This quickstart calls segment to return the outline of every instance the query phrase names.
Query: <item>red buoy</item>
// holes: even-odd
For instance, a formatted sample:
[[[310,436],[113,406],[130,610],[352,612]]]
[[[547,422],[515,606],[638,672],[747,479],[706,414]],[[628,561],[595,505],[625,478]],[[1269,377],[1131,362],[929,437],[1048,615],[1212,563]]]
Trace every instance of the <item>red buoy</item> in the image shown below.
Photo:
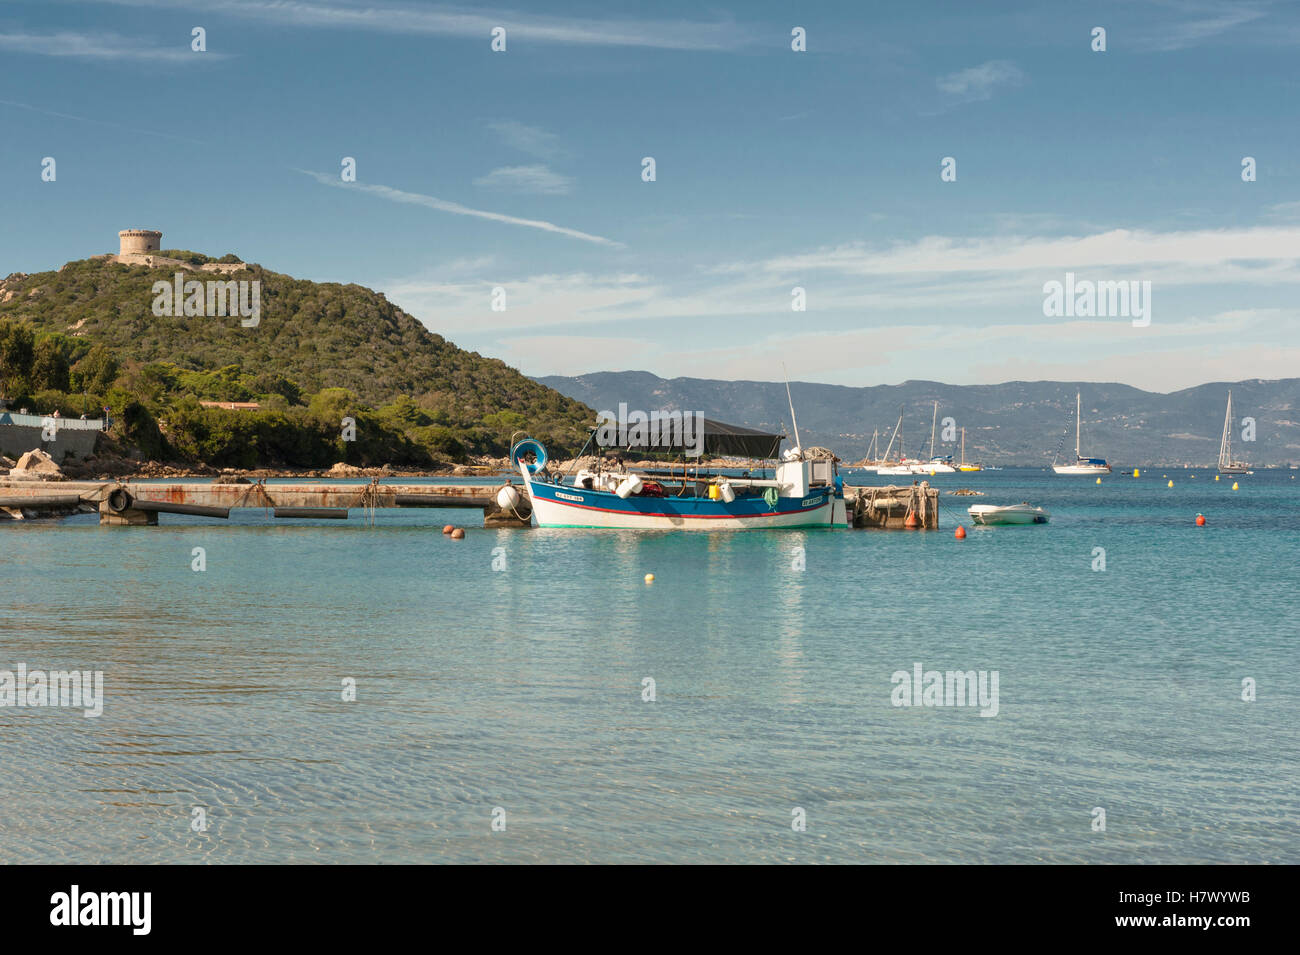
[[[461,528],[457,527],[452,530],[450,534],[451,539],[456,540],[464,539],[465,535],[465,531]]]
[[[445,525],[442,531],[443,534],[448,535],[455,529],[453,525],[447,524],[449,525]]]
[[[961,540],[965,539],[966,535],[965,527],[958,525],[955,531],[954,535],[956,539]]]
[[[908,529],[915,529],[920,527],[921,523],[915,511],[909,511],[904,522],[904,527]]]
[[[1195,520],[1197,526],[1205,526],[1206,520],[1203,514],[1198,513]]]

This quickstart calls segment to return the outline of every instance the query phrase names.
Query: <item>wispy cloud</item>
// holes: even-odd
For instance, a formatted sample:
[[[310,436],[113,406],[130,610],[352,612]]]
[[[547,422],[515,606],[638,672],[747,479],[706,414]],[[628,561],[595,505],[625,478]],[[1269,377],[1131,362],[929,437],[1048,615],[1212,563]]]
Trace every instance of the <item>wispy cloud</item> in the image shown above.
[[[1025,75],[1014,63],[1004,60],[991,60],[976,66],[940,77],[935,82],[940,91],[967,101],[978,101],[989,100],[1000,88],[1013,88],[1024,83]]]
[[[488,127],[495,132],[507,146],[541,159],[554,159],[565,152],[557,135],[548,131],[513,120],[489,122]]]
[[[203,141],[166,132],[130,126],[115,122],[46,109],[24,103],[6,100],[0,100],[0,105],[32,112],[57,118],[106,127],[126,130],[136,134],[152,136],[200,145],[206,145]]]
[[[500,266],[490,263],[495,275],[478,266],[467,267],[457,276],[451,263],[430,274],[400,280],[385,287],[386,294],[436,329],[483,331],[486,323],[498,329],[534,328],[562,324],[602,323],[608,318],[616,320],[650,306],[667,291],[638,273],[593,274],[584,272],[519,276],[502,282]],[[492,286],[503,283],[511,296],[509,313],[487,313]]]
[[[382,185],[341,181],[337,174],[332,175],[308,170],[297,170],[324,185],[360,192],[395,202],[420,206],[438,211],[467,216],[545,231],[601,245],[622,248],[624,243],[561,226],[542,220],[533,220],[487,211],[475,209],[453,202],[422,194],[403,191]]]
[[[1249,4],[1241,4],[1225,8],[1216,7],[1211,15],[1164,27],[1153,29],[1137,37],[1134,45],[1139,49],[1157,52],[1171,52],[1195,46],[1202,42],[1236,27],[1249,23],[1265,16],[1265,11]]]
[[[60,32],[51,34],[0,33],[0,50],[12,53],[48,56],[111,60],[129,60],[174,63],[195,63],[226,58],[224,53],[196,53],[190,49],[188,38],[183,43],[161,46],[144,41],[111,33],[86,34],[71,32]]]
[[[494,27],[505,27],[508,43],[618,46],[700,51],[737,49],[752,41],[751,33],[730,20],[707,22],[673,19],[652,20],[568,17],[505,10],[473,9],[449,5],[424,5],[379,2],[357,7],[319,0],[100,0],[119,5],[175,8],[182,5],[214,14],[223,14],[295,26],[360,30],[405,35],[449,35],[481,38],[486,48]]]
[[[1077,268],[1089,266],[1144,266],[1163,263],[1192,266],[1192,275],[1208,266],[1231,267],[1234,263],[1263,262],[1285,263],[1293,268],[1300,260],[1300,227],[1257,227],[1240,229],[1170,232],[1118,229],[1083,236],[1043,237],[1008,236],[970,239],[932,236],[879,249],[858,242],[792,256],[768,258],[763,269],[777,274],[829,269],[852,275],[878,275],[1024,271],[1046,268]],[[1259,271],[1242,269],[1236,273],[1246,277]]]
[[[517,193],[558,195],[569,193],[572,189],[573,179],[557,173],[542,165],[499,167],[486,175],[475,179],[474,184],[481,187]]]

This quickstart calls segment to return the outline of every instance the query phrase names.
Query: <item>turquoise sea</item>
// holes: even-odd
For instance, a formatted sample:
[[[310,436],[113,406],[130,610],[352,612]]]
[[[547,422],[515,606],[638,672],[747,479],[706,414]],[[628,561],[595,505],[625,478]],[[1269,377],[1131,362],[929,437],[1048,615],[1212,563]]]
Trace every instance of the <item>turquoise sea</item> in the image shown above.
[[[93,514],[60,521],[0,524],[0,668],[103,670],[104,714],[86,719],[79,709],[0,707],[0,861],[13,862],[247,863],[252,862],[850,862],[1293,863],[1300,860],[1300,703],[1297,644],[1300,471],[1272,471],[1215,482],[1211,471],[1156,470],[1094,482],[1024,469],[936,477],[938,486],[985,489],[980,498],[945,497],[939,532],[813,531],[695,534],[481,529],[477,511],[381,511],[342,522],[274,521],[262,511],[237,511],[230,522],[163,515],[159,528],[100,528]],[[923,669],[998,671],[999,712],[983,718],[975,707],[894,707],[892,673]],[[1048,507],[1050,525],[975,529],[961,542],[952,533],[968,504],[1024,501]],[[473,520],[463,542],[438,532]],[[355,680],[356,701],[342,701],[344,680]],[[1242,701],[1245,679],[1255,680],[1255,700]],[[207,569],[191,569],[201,547]],[[802,808],[807,831],[791,827]]]

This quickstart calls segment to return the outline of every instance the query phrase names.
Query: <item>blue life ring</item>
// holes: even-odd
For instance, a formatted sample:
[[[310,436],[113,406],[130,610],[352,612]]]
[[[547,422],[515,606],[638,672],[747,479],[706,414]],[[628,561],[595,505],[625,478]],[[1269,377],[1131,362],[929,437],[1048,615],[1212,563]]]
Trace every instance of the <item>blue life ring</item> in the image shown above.
[[[525,438],[519,442],[512,448],[511,455],[512,464],[518,469],[523,454],[531,453],[535,455],[536,461],[526,465],[530,474],[535,473],[545,468],[548,460],[548,455],[544,446],[537,439]]]

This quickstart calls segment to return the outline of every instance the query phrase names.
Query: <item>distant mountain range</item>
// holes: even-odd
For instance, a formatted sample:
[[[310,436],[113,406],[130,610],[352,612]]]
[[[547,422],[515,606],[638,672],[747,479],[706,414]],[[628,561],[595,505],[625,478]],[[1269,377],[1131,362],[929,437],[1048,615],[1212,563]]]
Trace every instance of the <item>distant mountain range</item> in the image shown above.
[[[894,430],[902,406],[905,452],[923,457],[928,454],[934,401],[939,401],[940,434],[936,435],[935,454],[960,454],[959,441],[943,442],[943,418],[953,418],[957,432],[966,427],[966,459],[1004,466],[1047,466],[1060,446],[1063,458],[1074,455],[1075,390],[1083,391],[1083,454],[1108,458],[1113,466],[1210,465],[1217,461],[1228,390],[1232,389],[1235,418],[1234,455],[1260,467],[1300,461],[1300,378],[1207,384],[1165,395],[1114,383],[1010,382],[995,385],[957,386],[922,380],[861,388],[800,382],[790,384],[803,445],[830,447],[848,462],[863,458],[877,429],[883,450]],[[785,383],[684,378],[665,379],[641,370],[536,378],[541,383],[596,410],[615,410],[624,401],[630,410],[697,410],[719,421],[792,434]],[[1243,417],[1255,419],[1255,441],[1242,441]]]

